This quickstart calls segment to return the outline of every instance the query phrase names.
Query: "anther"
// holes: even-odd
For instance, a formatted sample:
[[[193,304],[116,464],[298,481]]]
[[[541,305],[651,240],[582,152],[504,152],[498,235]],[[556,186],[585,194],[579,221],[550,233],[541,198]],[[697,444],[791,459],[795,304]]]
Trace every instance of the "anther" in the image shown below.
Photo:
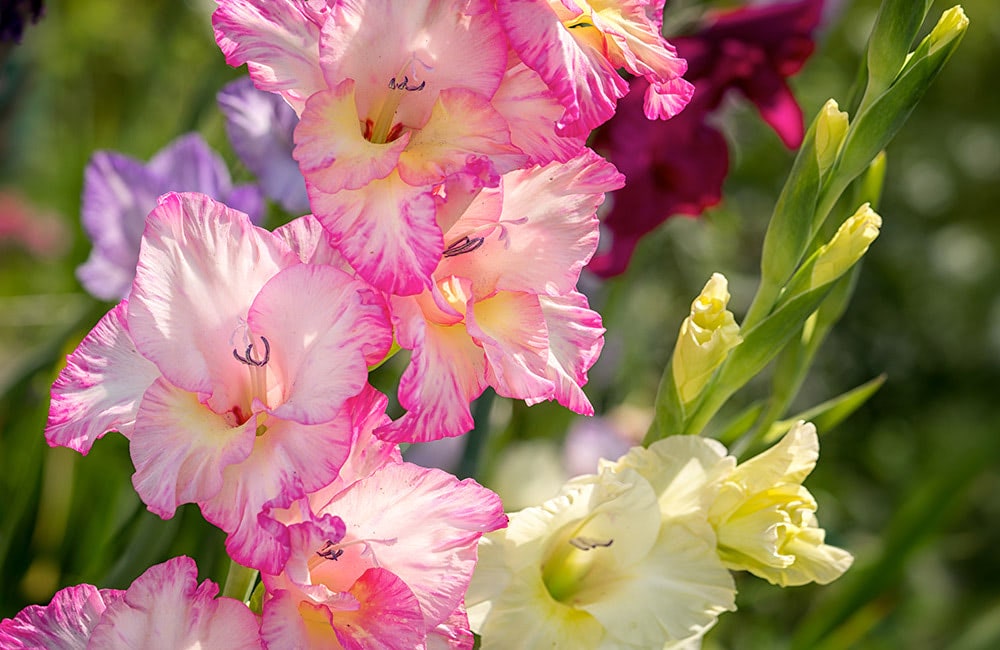
[[[443,257],[452,257],[471,252],[476,250],[484,244],[484,237],[477,237],[471,238],[466,236],[450,244],[443,252]]]
[[[569,539],[569,544],[582,551],[588,551],[598,547],[610,547],[613,543],[614,539],[609,539],[606,541],[597,540],[590,538],[580,536]]]
[[[254,344],[250,343],[247,347],[244,356],[240,356],[236,348],[233,349],[233,355],[235,359],[247,365],[258,367],[264,366],[268,363],[270,354],[270,348],[268,340],[262,336],[260,338],[264,345],[265,349],[265,353],[262,360],[255,359],[253,355]]]
[[[319,556],[327,560],[331,560],[336,561],[343,555],[344,551],[343,549],[336,549],[336,545],[332,542],[327,540],[323,547],[315,553]]]
[[[426,86],[426,81],[422,81],[417,85],[410,85],[408,76],[404,75],[401,81],[397,81],[395,77],[392,77],[388,83],[388,87],[393,90],[418,91],[423,90]]]

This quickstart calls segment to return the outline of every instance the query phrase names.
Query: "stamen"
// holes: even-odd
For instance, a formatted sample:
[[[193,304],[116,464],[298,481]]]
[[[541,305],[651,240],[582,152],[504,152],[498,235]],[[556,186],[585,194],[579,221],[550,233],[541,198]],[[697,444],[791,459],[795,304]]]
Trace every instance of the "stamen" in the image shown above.
[[[465,236],[460,239],[455,241],[444,250],[443,257],[452,257],[471,252],[476,250],[484,244],[484,237],[476,237],[472,238]]]
[[[614,539],[609,539],[605,541],[596,540],[592,538],[578,536],[569,540],[569,544],[582,551],[588,551],[598,547],[610,547],[613,543]]]
[[[329,560],[337,561],[343,554],[345,550],[336,548],[336,545],[331,541],[327,540],[323,547],[315,553],[320,557]]]
[[[233,349],[233,355],[235,359],[249,366],[262,367],[268,363],[270,354],[270,348],[268,340],[262,336],[260,338],[264,345],[265,349],[264,358],[261,360],[255,359],[253,355],[254,343],[248,344],[244,356],[240,356],[236,348]]]
[[[392,77],[388,83],[388,87],[394,90],[417,91],[423,90],[426,86],[426,81],[422,81],[417,85],[413,85],[409,83],[409,76],[404,75],[401,82],[397,82],[396,77]]]

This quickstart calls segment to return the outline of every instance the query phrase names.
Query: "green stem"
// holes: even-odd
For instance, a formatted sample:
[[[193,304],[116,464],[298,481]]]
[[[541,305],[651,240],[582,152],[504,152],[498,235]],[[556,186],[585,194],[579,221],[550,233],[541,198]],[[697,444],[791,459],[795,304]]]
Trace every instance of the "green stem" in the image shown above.
[[[249,600],[257,578],[258,571],[244,566],[230,559],[230,564],[223,590],[222,596],[233,598],[245,603]]]

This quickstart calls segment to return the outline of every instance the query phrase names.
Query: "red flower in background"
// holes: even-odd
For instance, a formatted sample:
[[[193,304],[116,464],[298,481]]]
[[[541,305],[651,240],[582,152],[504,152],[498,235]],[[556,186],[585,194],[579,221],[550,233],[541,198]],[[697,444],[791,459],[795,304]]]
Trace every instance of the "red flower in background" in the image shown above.
[[[612,209],[603,223],[612,245],[596,255],[587,268],[600,276],[610,277],[624,272],[639,240],[673,215],[697,216],[721,200],[722,185],[728,170],[728,148],[722,133],[708,123],[708,117],[716,111],[729,91],[735,89],[756,106],[763,120],[771,126],[788,148],[797,148],[804,134],[802,112],[785,80],[800,69],[814,49],[812,35],[820,20],[824,0],[798,0],[777,4],[744,7],[710,15],[706,24],[695,35],[670,39],[689,66],[685,77],[695,85],[694,97],[682,113],[668,121],[646,121],[642,111],[642,98],[648,83],[642,79],[632,80],[629,94],[620,101],[617,114],[598,132],[595,144],[627,177],[626,187],[612,194]]]

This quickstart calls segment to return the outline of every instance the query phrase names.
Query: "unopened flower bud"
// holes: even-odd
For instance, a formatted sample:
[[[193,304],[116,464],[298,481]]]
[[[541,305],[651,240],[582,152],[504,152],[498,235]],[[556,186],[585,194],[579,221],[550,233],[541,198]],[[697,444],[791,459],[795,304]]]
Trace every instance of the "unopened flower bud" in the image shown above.
[[[944,12],[936,25],[927,37],[929,44],[928,56],[932,55],[943,47],[947,45],[965,32],[970,21],[959,4]]]
[[[818,288],[838,278],[856,263],[865,253],[878,235],[882,222],[881,217],[872,210],[869,203],[865,203],[849,218],[844,222],[829,242],[821,248],[816,259],[809,284],[810,288]]]
[[[730,297],[727,280],[722,274],[714,273],[692,305],[690,315],[682,324],[673,355],[672,366],[674,381],[682,403],[687,404],[696,398],[708,382],[716,368],[725,360],[730,350],[743,341],[732,313],[726,309]]]
[[[832,166],[838,155],[843,144],[849,125],[849,118],[848,113],[839,110],[839,106],[834,99],[829,99],[820,111],[816,122],[815,139],[815,148],[820,175],[824,173]]]

